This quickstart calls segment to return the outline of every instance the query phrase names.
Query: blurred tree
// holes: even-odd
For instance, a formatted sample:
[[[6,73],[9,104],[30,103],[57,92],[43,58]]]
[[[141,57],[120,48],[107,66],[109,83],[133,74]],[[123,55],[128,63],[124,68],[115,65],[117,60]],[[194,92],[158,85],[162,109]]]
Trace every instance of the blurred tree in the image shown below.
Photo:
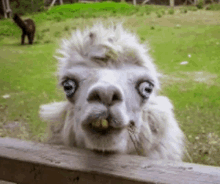
[[[13,13],[17,13],[21,15],[23,15],[29,13],[36,12],[44,10],[44,0],[13,0],[9,1],[11,2],[11,8],[13,12]]]

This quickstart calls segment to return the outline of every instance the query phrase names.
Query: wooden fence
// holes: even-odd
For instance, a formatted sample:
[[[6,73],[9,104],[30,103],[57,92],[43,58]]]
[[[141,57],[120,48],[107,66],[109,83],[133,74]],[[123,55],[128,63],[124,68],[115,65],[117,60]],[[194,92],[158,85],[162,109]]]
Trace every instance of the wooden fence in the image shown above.
[[[76,148],[72,149],[61,146],[55,146],[38,143],[24,141],[16,139],[6,138],[0,138],[0,180],[10,181],[21,184],[71,184],[75,183],[80,184],[154,184],[158,183],[189,184],[220,184],[220,167],[214,167],[195,164],[165,161],[156,161],[148,160],[144,157],[127,155],[106,155]]]

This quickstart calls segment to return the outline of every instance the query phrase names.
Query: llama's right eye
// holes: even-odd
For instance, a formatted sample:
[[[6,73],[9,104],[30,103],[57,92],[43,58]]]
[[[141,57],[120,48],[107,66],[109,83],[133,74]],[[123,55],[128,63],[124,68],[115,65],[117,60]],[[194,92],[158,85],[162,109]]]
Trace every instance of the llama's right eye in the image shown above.
[[[67,97],[72,97],[76,90],[76,83],[72,80],[69,79],[63,82],[63,87]]]
[[[153,90],[154,85],[148,81],[143,81],[145,82],[140,83],[138,87],[139,94],[145,99],[149,98],[149,97]]]

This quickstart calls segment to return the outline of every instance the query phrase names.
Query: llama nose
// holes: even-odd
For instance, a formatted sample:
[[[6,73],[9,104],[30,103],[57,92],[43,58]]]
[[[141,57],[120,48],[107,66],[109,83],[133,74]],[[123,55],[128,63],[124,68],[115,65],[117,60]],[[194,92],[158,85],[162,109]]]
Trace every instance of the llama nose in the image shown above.
[[[113,85],[98,85],[94,87],[93,87],[88,94],[88,98],[87,99],[88,102],[98,102],[104,104],[108,106],[110,106],[118,102],[121,102],[123,100],[122,95],[122,94],[121,90],[117,87]]]

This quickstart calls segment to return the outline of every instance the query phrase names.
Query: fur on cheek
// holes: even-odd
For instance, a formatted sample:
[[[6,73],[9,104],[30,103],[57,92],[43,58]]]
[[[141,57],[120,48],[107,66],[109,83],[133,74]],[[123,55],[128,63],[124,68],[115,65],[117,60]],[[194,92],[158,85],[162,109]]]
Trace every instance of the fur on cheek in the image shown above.
[[[74,115],[73,111],[67,111],[66,116],[65,122],[63,128],[61,135],[65,145],[71,146],[70,147],[78,145],[76,143],[76,138],[74,130],[74,124],[73,115]]]
[[[145,139],[148,139],[147,141],[145,140],[145,144],[148,143],[152,145],[145,146],[145,149],[150,148],[149,150],[145,150],[145,153],[148,153],[147,156],[153,159],[159,157],[165,159],[177,160],[181,160],[183,155],[184,143],[184,135],[175,119],[173,112],[173,105],[167,97],[159,96],[152,99],[149,103],[147,107],[143,111],[143,116],[142,114],[143,122],[142,139],[143,139],[145,134]],[[144,132],[145,131],[148,129],[148,133]],[[150,128],[150,134],[149,132]]]
[[[40,108],[39,114],[41,119],[46,122],[48,123],[47,129],[48,137],[48,143],[51,143],[62,144],[61,135],[65,122],[66,117],[68,109],[68,102],[53,102],[53,103],[41,105]]]

